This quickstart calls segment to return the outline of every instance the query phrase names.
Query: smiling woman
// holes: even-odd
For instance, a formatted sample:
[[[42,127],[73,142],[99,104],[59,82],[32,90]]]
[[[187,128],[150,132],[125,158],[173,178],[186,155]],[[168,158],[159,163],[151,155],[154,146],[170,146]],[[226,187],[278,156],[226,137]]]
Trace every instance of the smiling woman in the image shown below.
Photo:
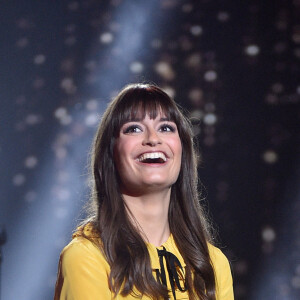
[[[124,196],[124,193],[132,195],[145,193],[149,188],[151,193],[155,190],[160,191],[166,190],[170,191],[170,186],[176,182],[180,170],[182,147],[176,124],[172,121],[167,121],[168,119],[159,112],[154,119],[150,119],[149,114],[139,121],[130,121],[125,123],[121,128],[119,136],[116,141],[114,155],[116,165],[121,181],[121,192]],[[126,201],[126,197],[123,199]]]
[[[94,142],[91,155],[91,214],[74,233],[72,242],[64,248],[61,255],[55,293],[55,300],[62,299],[84,300],[107,299],[186,299],[233,300],[232,278],[228,261],[221,251],[212,245],[212,240],[205,217],[198,200],[197,156],[194,148],[190,123],[182,114],[173,100],[157,86],[144,84],[134,84],[125,87],[109,105],[100,123]]]

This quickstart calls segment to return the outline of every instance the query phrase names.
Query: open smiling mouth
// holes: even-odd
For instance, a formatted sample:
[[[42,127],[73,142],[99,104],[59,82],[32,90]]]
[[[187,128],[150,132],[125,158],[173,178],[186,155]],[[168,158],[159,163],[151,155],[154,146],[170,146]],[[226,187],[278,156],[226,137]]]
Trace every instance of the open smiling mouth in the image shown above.
[[[160,152],[153,152],[149,153],[145,153],[139,156],[137,159],[140,162],[150,164],[162,164],[166,162],[167,160],[167,159],[164,153]]]

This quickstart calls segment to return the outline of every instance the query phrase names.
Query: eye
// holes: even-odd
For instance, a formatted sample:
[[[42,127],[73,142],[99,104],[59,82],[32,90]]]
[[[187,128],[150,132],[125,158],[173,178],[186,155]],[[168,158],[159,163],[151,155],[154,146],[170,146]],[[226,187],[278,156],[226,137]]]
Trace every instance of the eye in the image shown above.
[[[159,131],[164,132],[175,132],[176,128],[174,124],[174,126],[169,124],[162,124],[159,129]]]
[[[129,126],[124,128],[123,133],[126,134],[133,133],[137,133],[142,132],[142,130],[140,126],[136,125],[131,125]]]

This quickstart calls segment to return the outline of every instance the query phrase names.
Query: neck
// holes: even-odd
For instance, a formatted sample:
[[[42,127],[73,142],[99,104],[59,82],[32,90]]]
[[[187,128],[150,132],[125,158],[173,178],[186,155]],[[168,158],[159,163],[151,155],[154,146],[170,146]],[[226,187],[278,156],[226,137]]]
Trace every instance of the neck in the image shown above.
[[[129,215],[133,223],[141,233],[144,237],[145,241],[150,243],[157,247],[164,243],[168,238],[170,234],[169,224],[168,219],[168,213],[170,200],[170,196],[171,188],[168,188],[167,190],[156,192],[145,194],[147,195],[135,196],[129,195],[125,193],[123,194],[123,198],[127,207],[129,211]]]

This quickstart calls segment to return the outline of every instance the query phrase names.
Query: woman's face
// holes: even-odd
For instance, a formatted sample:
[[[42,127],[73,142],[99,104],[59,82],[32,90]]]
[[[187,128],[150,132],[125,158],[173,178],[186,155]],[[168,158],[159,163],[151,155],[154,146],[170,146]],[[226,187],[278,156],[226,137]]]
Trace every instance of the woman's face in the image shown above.
[[[162,113],[159,113],[155,119],[151,119],[148,115],[143,119],[139,119],[128,122],[121,127],[119,137],[117,138],[114,150],[114,157],[116,165],[121,181],[121,189],[122,193],[135,194],[140,194],[167,189],[176,182],[180,171],[181,165],[182,147],[176,124],[172,121],[168,121]]]

